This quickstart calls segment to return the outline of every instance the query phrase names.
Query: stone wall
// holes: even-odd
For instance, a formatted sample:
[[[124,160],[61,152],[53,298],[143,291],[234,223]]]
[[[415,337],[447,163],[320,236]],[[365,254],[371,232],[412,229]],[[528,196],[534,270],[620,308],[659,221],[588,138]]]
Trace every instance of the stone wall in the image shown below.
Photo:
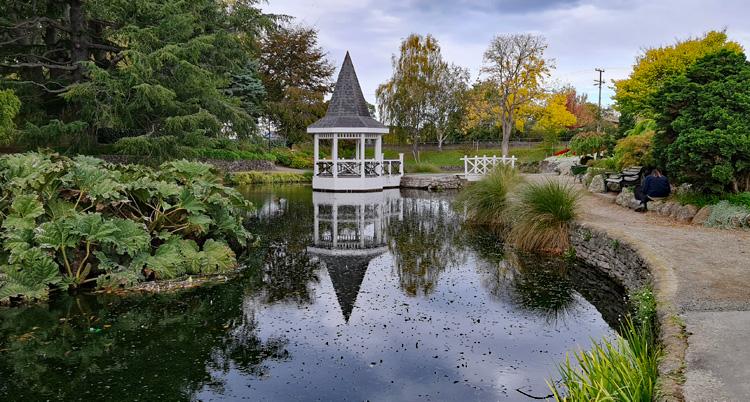
[[[413,174],[405,175],[401,178],[400,185],[401,188],[409,188],[433,190],[443,190],[460,189],[468,182],[461,175],[447,174]]]
[[[618,282],[630,292],[639,290],[653,282],[647,264],[639,254],[630,246],[610,237],[605,233],[590,229],[576,223],[570,233],[570,240],[578,258],[587,264],[596,268],[607,274]]]

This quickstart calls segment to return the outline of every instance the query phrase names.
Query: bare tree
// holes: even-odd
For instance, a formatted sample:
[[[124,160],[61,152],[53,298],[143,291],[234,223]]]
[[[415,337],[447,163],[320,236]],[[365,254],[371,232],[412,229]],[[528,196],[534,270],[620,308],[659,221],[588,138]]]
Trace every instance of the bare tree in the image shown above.
[[[433,95],[431,104],[432,108],[431,119],[439,149],[442,150],[442,146],[449,134],[450,127],[455,121],[459,114],[463,112],[463,105],[464,95],[468,89],[469,73],[467,69],[462,67],[451,64],[443,67],[437,76],[437,85]]]
[[[484,66],[482,70],[493,84],[493,97],[497,96],[500,112],[500,119],[502,131],[502,150],[504,154],[508,154],[510,137],[514,126],[517,112],[521,107],[536,99],[545,92],[541,84],[549,74],[553,60],[544,58],[544,52],[548,46],[543,36],[529,34],[495,35],[484,55]]]

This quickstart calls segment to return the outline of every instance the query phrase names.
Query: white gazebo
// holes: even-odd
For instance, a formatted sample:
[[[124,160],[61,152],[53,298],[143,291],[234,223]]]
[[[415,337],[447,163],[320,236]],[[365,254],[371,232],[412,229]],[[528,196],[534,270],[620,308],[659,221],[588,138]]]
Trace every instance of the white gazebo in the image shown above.
[[[389,160],[384,159],[382,151],[382,136],[388,133],[390,129],[370,116],[367,103],[362,92],[348,51],[342,66],[325,116],[308,127],[307,132],[314,135],[314,172],[312,186],[314,190],[322,191],[345,192],[379,191],[385,188],[399,187],[403,172],[403,154],[399,154],[399,159]],[[321,158],[321,150],[330,150],[330,154],[325,158]]]

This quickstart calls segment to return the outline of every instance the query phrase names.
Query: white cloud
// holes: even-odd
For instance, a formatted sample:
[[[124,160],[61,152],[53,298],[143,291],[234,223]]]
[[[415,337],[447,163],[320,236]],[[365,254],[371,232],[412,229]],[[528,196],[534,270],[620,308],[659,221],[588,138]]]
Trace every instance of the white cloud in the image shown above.
[[[707,3],[700,0],[552,0],[505,0],[501,1],[461,0],[270,0],[265,11],[287,14],[296,17],[296,21],[319,28],[321,44],[336,64],[341,63],[346,50],[350,50],[366,97],[373,104],[376,86],[385,81],[391,74],[391,55],[397,52],[401,40],[411,33],[432,34],[440,41],[445,58],[452,62],[469,68],[475,78],[482,64],[482,55],[491,38],[498,33],[531,32],[544,35],[549,42],[548,55],[556,60],[555,80],[569,83],[596,100],[595,67],[604,67],[606,81],[626,77],[635,58],[645,48],[673,43],[677,39],[700,35],[709,30],[726,28],[730,38],[750,48],[750,27],[746,23],[746,17],[750,12],[750,4],[742,0],[726,0]],[[608,104],[613,91],[608,88],[603,91],[603,103]]]

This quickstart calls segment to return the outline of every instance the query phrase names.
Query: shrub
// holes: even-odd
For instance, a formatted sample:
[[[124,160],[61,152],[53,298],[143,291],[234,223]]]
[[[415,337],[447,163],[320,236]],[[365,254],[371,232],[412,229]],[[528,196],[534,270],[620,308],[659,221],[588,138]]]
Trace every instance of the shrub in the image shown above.
[[[313,161],[312,155],[306,153],[285,148],[279,148],[272,151],[272,152],[275,157],[278,164],[287,167],[299,169],[312,169]]]
[[[91,157],[81,156],[71,159],[53,154],[28,153],[8,155],[0,158],[0,187],[5,195],[0,202],[0,211],[5,217],[0,228],[0,242],[5,264],[0,269],[0,302],[11,298],[46,299],[50,285],[64,289],[96,284],[100,287],[127,286],[146,279],[171,279],[187,274],[224,272],[237,267],[236,253],[244,250],[250,235],[242,225],[250,204],[237,192],[220,184],[210,165],[185,161],[175,161],[163,164],[158,171],[136,165],[116,166]]]
[[[664,166],[677,182],[691,183],[697,190],[707,193],[719,194],[726,192],[750,191],[750,64],[743,53],[724,50],[703,57],[690,66],[685,73],[669,80],[656,92],[651,101],[659,114],[657,121],[660,129],[654,140],[654,155],[659,165]]]
[[[543,183],[533,183],[528,185],[521,191],[519,202],[514,208],[514,219],[512,228],[509,234],[509,239],[516,248],[526,251],[547,251],[555,253],[560,253],[569,248],[569,225],[576,217],[580,193],[571,185],[549,180]]]
[[[572,151],[579,155],[596,154],[605,150],[605,146],[606,140],[603,134],[595,132],[583,132],[575,135],[571,140],[569,146]]]
[[[750,208],[742,206],[730,204],[728,201],[720,201],[720,202],[712,206],[710,215],[704,224],[705,226],[723,228],[750,227]]]
[[[481,180],[466,187],[459,195],[457,201],[457,206],[466,210],[468,221],[477,224],[490,226],[497,230],[501,229],[507,222],[508,195],[522,180],[515,169],[505,166],[498,166]]]
[[[708,205],[712,205],[718,203],[721,199],[720,195],[710,194],[705,194],[693,191],[685,191],[683,192],[678,192],[675,196],[678,202],[682,205],[694,205],[700,208]]]
[[[407,166],[407,171],[410,173],[440,173],[441,169],[437,166],[433,164],[424,162],[417,162]]]
[[[131,156],[136,156],[146,163],[160,163],[169,160],[183,158],[193,158],[197,156],[195,151],[191,148],[180,144],[177,138],[173,136],[153,136],[143,135],[139,136],[122,138],[114,144],[114,150],[117,154]]]
[[[615,158],[601,158],[603,159],[593,160],[589,161],[588,165],[592,168],[610,172],[618,170],[618,160]]]
[[[268,184],[299,183],[312,182],[312,172],[305,172],[304,174],[300,174],[291,172],[260,172],[252,171],[250,172],[245,172],[233,173],[231,176],[231,180],[235,185]]]
[[[727,199],[730,203],[734,205],[743,206],[750,209],[750,192],[745,192],[741,193],[728,195]]]
[[[652,152],[652,145],[655,132],[651,131],[646,133],[638,135],[633,135],[620,139],[614,149],[615,160],[617,160],[619,168],[631,166],[654,166],[654,160]]]
[[[660,351],[654,346],[651,327],[645,326],[636,326],[632,320],[628,319],[623,330],[625,336],[618,336],[614,341],[604,340],[594,343],[590,351],[579,351],[574,354],[575,363],[572,363],[569,355],[559,369],[562,378],[560,387],[552,382],[547,382],[556,401],[652,401],[655,395]]]

